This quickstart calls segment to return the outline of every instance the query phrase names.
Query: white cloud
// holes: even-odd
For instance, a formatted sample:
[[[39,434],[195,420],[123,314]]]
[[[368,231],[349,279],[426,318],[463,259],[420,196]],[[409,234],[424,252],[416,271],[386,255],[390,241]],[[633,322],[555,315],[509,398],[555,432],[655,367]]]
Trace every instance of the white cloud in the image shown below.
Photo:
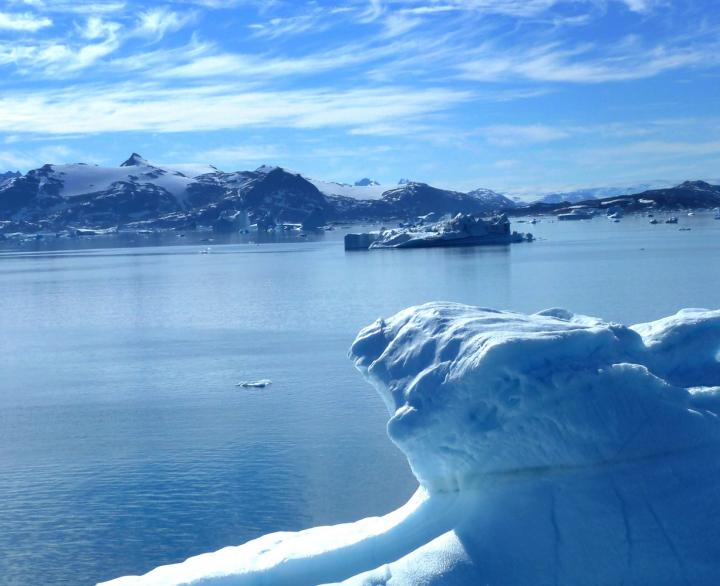
[[[326,14],[324,9],[316,8],[316,9],[304,14],[288,17],[274,17],[265,22],[252,24],[250,27],[254,32],[254,37],[263,37],[269,39],[274,39],[296,35],[311,31],[316,33],[320,31],[325,30],[330,26],[330,21],[322,19]],[[327,11],[328,15],[332,12]]]
[[[278,159],[281,155],[280,151],[276,145],[230,145],[224,147],[205,150],[193,153],[193,158],[198,161],[208,161],[213,164],[222,164],[237,165],[246,162],[264,162],[268,163]]]
[[[570,133],[563,129],[540,124],[534,124],[530,125],[498,125],[490,126],[480,130],[480,134],[484,135],[487,141],[493,145],[502,146],[509,146],[533,144],[554,141],[569,137]]]
[[[433,14],[454,11],[463,11],[487,15],[492,14],[509,16],[517,18],[534,18],[560,5],[569,5],[574,6],[585,5],[591,8],[613,2],[624,4],[631,10],[635,12],[647,12],[656,7],[667,4],[669,0],[448,0],[441,2],[434,0],[386,0],[385,12],[390,8],[408,13],[419,14]],[[380,0],[371,1],[371,8],[367,10],[377,19],[383,11]]]
[[[0,30],[31,32],[35,32],[41,29],[49,27],[53,24],[52,20],[46,17],[36,15],[29,13],[16,13],[0,12]]]
[[[61,163],[67,161],[69,157],[76,155],[75,151],[64,145],[48,145],[36,149],[4,150],[0,150],[0,172],[7,170],[24,170],[37,167],[46,163]]]
[[[123,10],[127,4],[121,0],[91,0],[79,2],[76,0],[7,0],[10,4],[30,6],[40,11],[54,13],[79,14],[86,15],[90,14],[115,13]]]
[[[601,156],[607,158],[627,159],[629,157],[638,157],[645,160],[649,158],[658,159],[666,159],[720,155],[720,141],[683,141],[661,140],[650,140],[629,143],[608,147],[588,149],[583,152],[594,157]]]
[[[262,4],[264,0],[255,0],[255,3],[251,0],[175,0],[177,3],[198,6],[199,7],[211,9],[227,9],[236,7],[243,4]],[[274,0],[266,0],[265,4],[270,5],[274,4]]]
[[[120,28],[120,24],[113,22],[108,22],[97,16],[93,15],[88,18],[85,24],[85,26],[80,28],[80,34],[85,38],[91,40],[95,40],[106,37],[114,36]]]
[[[494,168],[503,170],[510,169],[517,167],[520,162],[514,159],[502,159],[493,162],[492,165]]]
[[[417,15],[435,14],[460,10],[462,8],[457,5],[443,4],[445,5],[432,4],[434,5],[420,6],[412,8],[401,9],[400,12]]]
[[[548,10],[557,4],[568,3],[574,3],[574,0],[451,0],[441,3],[430,0],[392,0],[387,3],[397,9],[416,14],[433,14],[452,11],[463,11],[481,14],[497,14],[523,18],[536,16]]]
[[[4,172],[6,170],[16,170],[29,168],[33,163],[34,160],[21,154],[14,150],[0,150],[0,172]]]
[[[446,89],[391,87],[338,91],[333,88],[291,91],[239,92],[233,84],[166,89],[133,84],[119,87],[79,87],[62,92],[26,92],[0,95],[0,132],[57,134],[141,131],[170,133],[174,132],[229,129],[249,127],[304,128],[352,128],[411,120],[450,108],[460,102],[470,100],[471,93]]]
[[[415,17],[402,13],[397,13],[395,14],[391,14],[383,19],[383,23],[385,30],[385,35],[392,37],[401,36],[422,24],[424,19]]]
[[[383,14],[384,10],[383,4],[382,0],[368,0],[366,8],[359,16],[359,21],[364,23],[368,23],[372,22],[376,20]]]
[[[666,3],[662,0],[621,0],[631,11],[641,13],[647,12],[651,10],[657,6]]]
[[[196,15],[191,12],[183,14],[163,8],[151,9],[139,13],[133,24],[123,14],[118,14],[116,20],[106,20],[105,16],[92,12],[97,5],[108,9],[123,5],[104,3],[91,3],[88,7],[89,15],[81,25],[77,23],[66,30],[66,34],[60,37],[46,37],[32,42],[14,43],[0,41],[0,65],[13,63],[20,73],[37,77],[43,75],[53,78],[76,75],[112,55],[135,37],[145,37],[157,41],[170,32],[178,30],[190,22]],[[143,69],[138,64],[150,63],[152,57],[157,57],[158,52],[132,48],[130,56],[115,60],[112,64],[136,71]],[[205,53],[211,45],[199,43],[194,37],[189,45],[175,49],[164,49],[165,58],[172,56],[175,62],[198,56],[197,47],[204,47]],[[58,11],[60,2],[53,4],[42,4]],[[166,59],[161,65],[169,65]]]
[[[192,63],[199,59],[212,55],[216,48],[214,44],[207,42],[199,41],[194,35],[189,43],[171,48],[159,48],[152,50],[144,50],[140,52],[134,52],[127,56],[114,58],[108,61],[108,65],[114,70],[121,70],[127,72],[136,72],[136,76],[141,76],[144,71],[149,70],[163,72],[183,64]]]
[[[194,14],[190,13],[182,14],[163,7],[152,9],[142,12],[138,16],[138,24],[135,30],[136,34],[156,40],[160,39],[168,33],[172,33],[182,28],[194,19]]]
[[[188,62],[168,67],[159,73],[159,77],[174,78],[196,78],[226,76],[253,78],[271,78],[301,74],[313,74],[361,63],[373,58],[374,52],[370,51],[364,52],[360,51],[342,50],[342,51],[291,58],[270,57],[258,55],[225,53],[198,56]]]
[[[649,48],[627,47],[627,52],[618,52],[614,50],[597,55],[598,48],[588,44],[571,48],[563,48],[556,44],[518,49],[510,52],[488,45],[479,51],[477,57],[459,65],[462,78],[477,81],[499,81],[521,79],[544,82],[599,83],[649,78],[671,70],[692,67],[707,67],[720,64],[720,55],[717,44],[707,44],[694,47],[678,47],[659,45]]]

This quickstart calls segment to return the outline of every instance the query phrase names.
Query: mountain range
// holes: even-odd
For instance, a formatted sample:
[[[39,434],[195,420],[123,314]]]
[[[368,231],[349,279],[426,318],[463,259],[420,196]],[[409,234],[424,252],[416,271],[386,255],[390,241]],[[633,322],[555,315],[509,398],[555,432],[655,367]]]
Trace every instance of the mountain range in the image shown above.
[[[574,203],[594,199],[598,199],[639,193],[654,189],[673,187],[673,183],[668,181],[660,180],[655,180],[642,183],[622,186],[599,187],[585,188],[575,190],[558,192],[553,192],[545,194],[532,203],[548,203],[553,204],[565,202]]]
[[[117,168],[84,164],[46,165],[22,175],[13,173],[0,182],[0,232],[52,231],[73,227],[106,228],[120,226],[131,228],[167,228],[190,229],[197,226],[220,226],[239,212],[247,213],[251,222],[266,226],[281,222],[304,222],[316,226],[331,221],[406,219],[433,212],[441,214],[459,212],[486,213],[514,206],[514,202],[486,188],[465,193],[435,188],[423,183],[409,181],[390,189],[384,189],[375,181],[365,179],[351,185],[312,180],[279,167],[262,166],[253,171],[224,172],[212,167],[192,170],[167,168],[152,164],[135,152]]]
[[[519,215],[530,215],[548,213],[563,213],[575,208],[586,208],[601,212],[610,208],[620,208],[626,212],[647,211],[654,209],[667,210],[683,210],[706,209],[720,207],[720,185],[713,185],[704,181],[686,181],[676,186],[646,190],[638,193],[605,197],[597,199],[591,198],[576,202],[563,201],[559,203],[540,201],[510,210],[511,213]]]
[[[240,216],[261,227],[270,227],[278,223],[302,223],[309,229],[331,222],[396,220],[412,220],[427,214],[508,212],[522,214],[555,212],[579,201],[587,206],[600,208],[614,203],[630,210],[648,207],[675,208],[715,207],[720,205],[720,187],[699,181],[627,194],[628,188],[599,188],[547,195],[534,204],[522,205],[497,192],[482,188],[467,193],[437,188],[424,183],[403,179],[396,186],[387,188],[368,178],[349,184],[315,180],[279,167],[263,166],[251,171],[224,172],[212,166],[171,168],[155,165],[135,153],[117,167],[83,164],[46,165],[23,174],[15,172],[0,174],[0,233],[55,231],[71,228],[192,229],[198,226],[210,226],[218,230],[237,230]],[[606,189],[616,189],[624,193],[610,192]]]

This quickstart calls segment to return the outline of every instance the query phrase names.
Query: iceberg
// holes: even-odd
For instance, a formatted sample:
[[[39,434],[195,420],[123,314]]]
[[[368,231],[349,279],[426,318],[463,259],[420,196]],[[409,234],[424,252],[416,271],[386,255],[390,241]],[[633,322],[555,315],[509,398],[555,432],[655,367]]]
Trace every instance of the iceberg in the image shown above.
[[[509,219],[504,215],[486,218],[473,214],[460,213],[452,218],[427,225],[425,221],[430,215],[420,216],[421,223],[400,228],[360,234],[346,234],[345,239],[345,250],[359,250],[389,248],[415,248],[490,245],[501,245],[534,240],[532,235],[511,231]]]
[[[389,411],[388,436],[407,457],[420,488],[407,504],[386,516],[292,533],[276,533],[233,547],[106,583],[114,586],[332,584],[351,586],[408,585],[676,585],[716,585],[720,576],[720,361],[720,311],[688,309],[654,322],[629,327],[555,308],[531,315],[439,302],[409,308],[361,330],[349,353],[360,373],[378,390]]]
[[[460,213],[448,220],[438,222],[434,224],[382,231],[377,238],[370,244],[369,248],[410,248],[472,246],[487,244],[507,244],[528,240],[532,240],[532,236],[511,231],[509,219],[504,215],[497,216],[490,218],[484,218],[478,215]]]
[[[261,379],[255,380],[242,381],[236,384],[235,387],[252,388],[264,388],[271,385],[272,381],[269,379]]]

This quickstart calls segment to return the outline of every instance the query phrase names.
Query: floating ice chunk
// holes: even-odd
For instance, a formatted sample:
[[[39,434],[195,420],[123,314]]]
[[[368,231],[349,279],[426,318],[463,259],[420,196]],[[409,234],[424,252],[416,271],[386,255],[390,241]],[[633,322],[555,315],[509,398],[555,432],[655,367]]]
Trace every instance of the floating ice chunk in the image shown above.
[[[508,244],[528,240],[532,240],[532,236],[511,231],[509,219],[504,215],[488,218],[471,214],[458,214],[453,218],[425,226],[381,231],[379,235],[369,245],[369,249],[382,248],[410,248],[472,246],[487,244]]]
[[[456,585],[493,584],[506,586],[558,584],[716,585],[720,574],[720,400],[720,311],[686,310],[657,322],[629,327],[554,309],[528,315],[443,303],[434,303],[408,309],[362,329],[350,351],[357,367],[379,391],[389,409],[388,435],[406,455],[421,487],[408,504],[387,516],[348,524],[269,536],[111,583],[119,585],[234,584]]]
[[[248,381],[241,381],[235,385],[239,387],[250,388],[263,388],[271,385],[272,381],[269,379],[258,379],[260,380]]]

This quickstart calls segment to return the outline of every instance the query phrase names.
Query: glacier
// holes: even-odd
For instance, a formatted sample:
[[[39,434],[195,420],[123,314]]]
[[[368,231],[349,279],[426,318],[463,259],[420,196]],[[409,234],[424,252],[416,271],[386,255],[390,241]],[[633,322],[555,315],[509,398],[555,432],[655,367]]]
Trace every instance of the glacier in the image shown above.
[[[387,515],[340,525],[267,535],[242,545],[190,558],[184,562],[157,568],[142,576],[128,576],[105,583],[112,586],[339,584],[358,586],[403,585],[609,585],[716,585],[720,579],[720,417],[720,311],[686,309],[656,322],[627,326],[552,308],[532,315],[439,302],[412,307],[363,328],[349,351],[358,370],[376,388],[389,410],[388,436],[405,454],[420,486],[408,503]]]

